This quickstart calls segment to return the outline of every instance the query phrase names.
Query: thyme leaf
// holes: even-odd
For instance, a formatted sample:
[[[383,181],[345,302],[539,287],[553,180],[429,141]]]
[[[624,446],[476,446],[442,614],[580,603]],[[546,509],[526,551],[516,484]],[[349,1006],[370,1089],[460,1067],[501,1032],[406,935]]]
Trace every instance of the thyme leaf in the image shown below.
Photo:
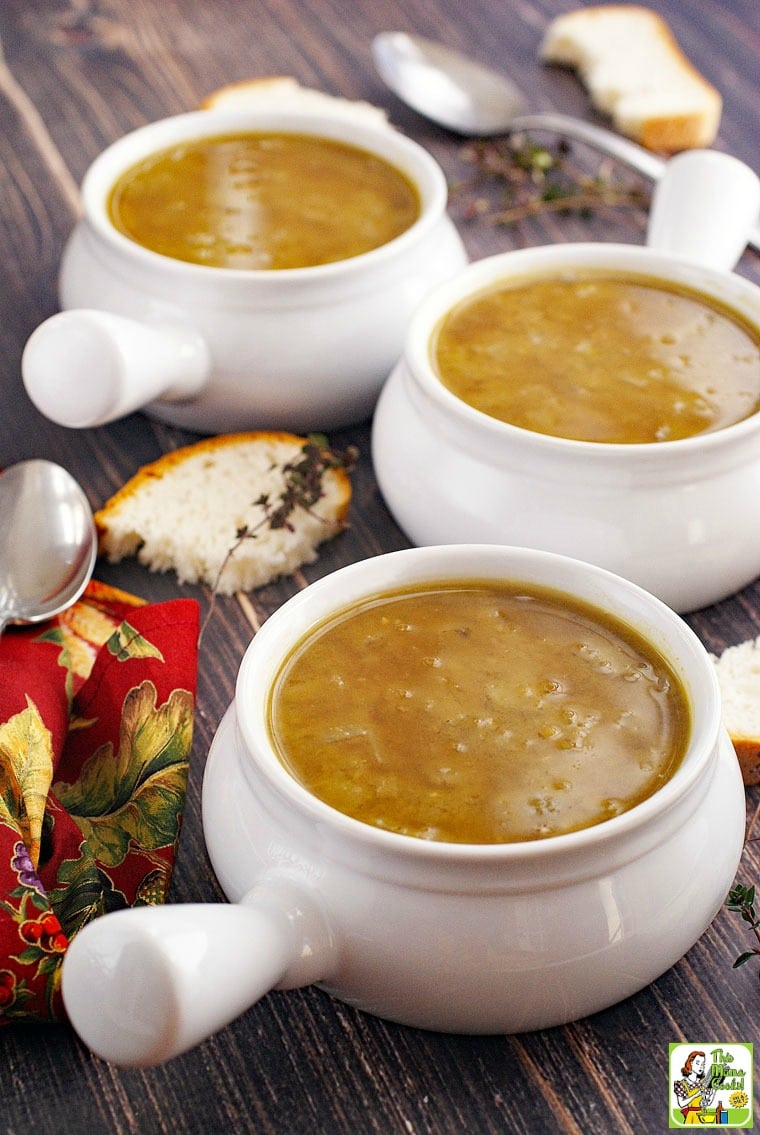
[[[748,924],[749,928],[754,934],[758,942],[758,946],[742,952],[733,963],[733,968],[737,968],[745,964],[755,957],[760,957],[760,919],[757,914],[755,906],[755,887],[736,884],[730,891],[725,903],[726,908],[731,912],[739,914],[744,922]]]
[[[475,170],[471,176],[450,187],[451,202],[460,207],[464,221],[482,218],[492,225],[507,226],[525,218],[548,212],[574,213],[588,218],[601,208],[620,207],[639,209],[648,207],[650,195],[643,182],[633,177],[623,180],[614,162],[606,158],[592,175],[577,168],[571,161],[571,148],[567,140],[561,139],[551,146],[538,145],[523,132],[516,132],[497,139],[476,139],[460,149],[460,159]]]
[[[213,611],[221,577],[228,563],[243,542],[256,538],[261,529],[294,531],[292,516],[300,508],[327,524],[332,522],[320,517],[314,508],[324,495],[324,477],[329,470],[341,468],[349,473],[355,467],[358,457],[358,448],[350,445],[342,452],[331,449],[325,435],[311,433],[299,451],[291,460],[282,465],[283,487],[278,497],[272,501],[269,493],[264,492],[251,503],[262,511],[261,519],[251,526],[244,525],[236,529],[235,538],[222,561],[212,588],[210,604],[199,635],[200,641]]]

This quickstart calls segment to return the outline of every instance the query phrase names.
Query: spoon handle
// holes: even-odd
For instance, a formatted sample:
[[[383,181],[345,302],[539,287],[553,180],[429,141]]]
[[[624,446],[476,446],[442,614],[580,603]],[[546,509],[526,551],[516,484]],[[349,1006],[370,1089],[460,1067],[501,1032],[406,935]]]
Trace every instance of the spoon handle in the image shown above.
[[[662,176],[666,163],[661,157],[644,149],[634,142],[594,124],[562,114],[550,112],[542,112],[537,114],[518,115],[510,123],[510,130],[533,130],[540,129],[555,132],[585,143],[624,162],[642,174],[656,181]]]
[[[666,160],[646,150],[634,142],[603,128],[573,117],[551,112],[515,116],[510,124],[510,130],[547,130],[585,143],[598,150],[622,161],[640,173],[656,182],[660,180],[668,164]],[[760,252],[760,226],[755,226],[750,234],[748,244]]]

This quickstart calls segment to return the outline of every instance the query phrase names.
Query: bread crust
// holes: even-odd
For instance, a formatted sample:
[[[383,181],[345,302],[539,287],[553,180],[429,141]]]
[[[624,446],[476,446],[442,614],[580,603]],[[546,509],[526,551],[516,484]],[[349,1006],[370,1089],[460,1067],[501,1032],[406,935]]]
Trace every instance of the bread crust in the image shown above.
[[[272,76],[260,76],[253,78],[236,81],[225,85],[209,93],[202,101],[200,105],[200,109],[211,109],[228,100],[244,99],[249,92],[257,94],[264,92],[275,94],[297,89],[299,85],[292,76]]]
[[[209,93],[200,104],[201,109],[244,109],[248,107],[264,107],[274,110],[286,108],[309,114],[326,112],[383,126],[389,126],[386,110],[364,100],[353,100],[316,89],[302,86],[293,76],[258,76],[230,83]]]
[[[736,752],[742,774],[743,783],[747,786],[760,785],[760,741],[756,739],[733,737],[731,739]]]

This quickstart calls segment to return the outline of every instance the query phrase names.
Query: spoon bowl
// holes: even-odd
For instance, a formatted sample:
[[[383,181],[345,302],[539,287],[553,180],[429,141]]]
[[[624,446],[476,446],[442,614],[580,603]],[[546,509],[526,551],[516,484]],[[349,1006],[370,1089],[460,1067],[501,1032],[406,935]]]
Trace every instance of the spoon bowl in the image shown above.
[[[409,106],[424,116],[457,133],[482,136],[503,133],[509,130],[514,119],[526,111],[526,102],[521,92],[508,78],[441,44],[421,37],[399,32],[377,34],[372,45],[373,58],[378,72],[388,87]]]
[[[388,88],[407,105],[431,121],[462,135],[484,137],[520,130],[544,129],[574,138],[621,160],[653,180],[658,180],[665,168],[665,160],[614,132],[573,117],[551,112],[527,113],[527,99],[510,79],[449,47],[423,37],[400,32],[385,32],[377,35],[372,41],[372,55],[378,73]]]
[[[92,574],[97,553],[97,539],[91,508],[81,487],[64,468],[47,460],[35,459],[20,462],[3,470],[0,478],[0,634],[9,622],[34,623],[50,617],[71,606],[82,593]]]

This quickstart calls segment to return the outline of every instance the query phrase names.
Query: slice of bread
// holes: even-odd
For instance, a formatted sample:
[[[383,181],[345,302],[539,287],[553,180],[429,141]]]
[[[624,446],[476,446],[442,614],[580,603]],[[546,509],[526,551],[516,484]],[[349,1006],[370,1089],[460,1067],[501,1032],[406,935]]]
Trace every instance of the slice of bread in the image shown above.
[[[296,79],[290,76],[272,76],[248,79],[229,84],[209,94],[201,104],[202,109],[238,109],[259,108],[273,110],[291,110],[309,114],[325,114],[374,123],[380,126],[389,126],[387,111],[365,101],[351,100],[315,89],[301,86]]]
[[[297,504],[284,527],[272,528],[260,499],[266,496],[271,510],[277,507],[288,482],[283,466],[298,460],[308,439],[287,433],[251,432],[212,437],[173,451],[141,469],[95,513],[100,553],[113,563],[133,554],[153,571],[175,570],[180,582],[203,582],[221,594],[258,587],[315,559],[317,546],[337,533],[344,525],[351,495],[350,479],[343,468],[328,469],[321,478],[322,497],[311,510]],[[238,541],[242,528],[256,534]]]
[[[666,21],[651,9],[635,5],[612,4],[575,10],[555,18],[548,27],[540,47],[540,56],[544,61],[570,66],[577,70],[596,107],[611,116],[616,129],[652,150],[671,153],[690,148],[710,146],[718,131],[722,109],[721,95],[695,68],[683,53]]]
[[[760,637],[727,648],[720,656],[713,656],[721,691],[723,707],[723,721],[736,750],[745,785],[760,784]]]

